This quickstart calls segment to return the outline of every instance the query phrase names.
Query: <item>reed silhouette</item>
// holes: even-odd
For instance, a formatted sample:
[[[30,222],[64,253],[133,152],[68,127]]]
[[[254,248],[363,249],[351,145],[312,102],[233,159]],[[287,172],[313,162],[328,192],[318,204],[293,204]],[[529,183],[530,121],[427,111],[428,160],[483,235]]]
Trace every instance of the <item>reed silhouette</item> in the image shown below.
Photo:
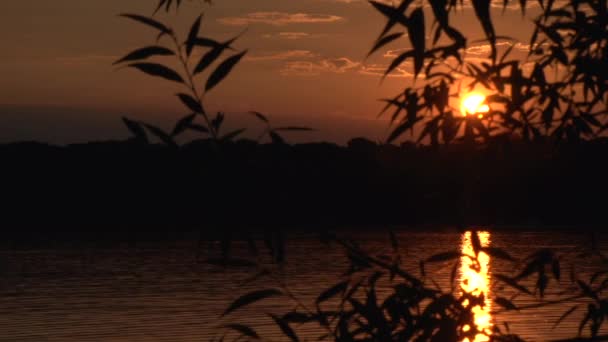
[[[202,100],[232,72],[248,51],[232,52],[240,35],[223,42],[199,35],[203,15],[196,17],[184,39],[157,18],[133,14],[121,15],[156,31],[157,44],[133,50],[115,63],[183,86],[176,96],[188,112],[169,130],[124,117],[123,121],[133,136],[129,142],[77,145],[62,148],[36,145],[2,145],[11,179],[29,180],[8,185],[5,190],[15,199],[4,215],[31,226],[41,222],[75,226],[94,221],[102,227],[156,223],[161,226],[203,226],[221,242],[223,266],[252,264],[230,258],[230,243],[240,227],[262,226],[264,240],[274,261],[280,264],[286,257],[282,227],[287,223],[306,225],[322,223],[322,238],[344,248],[351,264],[343,280],[319,295],[313,308],[302,302],[277,280],[280,286],[243,295],[227,307],[224,315],[268,297],[282,296],[294,302],[295,309],[282,315],[269,314],[288,340],[299,341],[297,326],[314,324],[320,329],[319,340],[350,341],[522,341],[517,335],[497,325],[483,326],[477,320],[489,300],[507,312],[586,300],[563,313],[557,324],[577,310],[585,312],[575,340],[606,339],[600,333],[608,313],[606,258],[596,246],[568,258],[576,266],[590,257],[600,258],[604,269],[583,280],[571,272],[568,291],[562,292],[560,300],[544,301],[548,287],[563,279],[564,257],[544,248],[521,260],[513,260],[508,251],[484,245],[481,231],[469,231],[470,250],[441,253],[421,261],[417,275],[407,270],[399,254],[399,240],[391,234],[392,254],[376,256],[363,250],[355,241],[335,235],[327,228],[337,224],[456,223],[464,230],[468,225],[515,221],[562,224],[605,223],[604,204],[588,194],[605,193],[604,173],[607,85],[604,64],[608,50],[606,1],[537,1],[543,11],[535,20],[527,60],[509,59],[515,40],[496,33],[490,14],[491,0],[470,1],[490,49],[486,62],[474,63],[466,59],[467,38],[449,22],[464,1],[402,1],[392,6],[380,1],[370,1],[371,6],[386,17],[386,23],[369,54],[407,36],[412,47],[393,59],[384,76],[412,59],[416,82],[385,102],[381,115],[392,109],[391,125],[395,125],[384,144],[354,138],[346,148],[328,144],[288,145],[282,132],[311,130],[300,126],[274,127],[263,113],[251,112],[264,127],[257,141],[239,139],[246,128],[224,131],[225,113],[209,114]],[[494,275],[499,285],[491,299],[480,289],[455,286],[456,271],[452,271],[452,289],[443,292],[426,275],[426,266],[452,261],[454,270],[463,265],[477,274],[484,269],[484,255],[513,263],[513,274]],[[480,86],[485,89],[488,112],[467,114],[454,107],[452,99],[460,97],[461,89],[473,90]],[[220,341],[228,337],[262,339],[252,326],[230,323]],[[502,294],[505,288],[537,301],[524,306]],[[159,0],[155,11],[177,9],[183,2],[179,0]],[[393,145],[420,125],[422,129],[415,142]],[[427,40],[425,6],[429,6],[435,25]],[[188,131],[203,137],[180,145],[176,139]],[[151,60],[158,57],[173,57],[182,70]],[[382,284],[391,290],[381,301],[376,289]],[[36,157],[24,164],[16,161],[25,152]],[[34,171],[40,162],[49,167],[43,176]],[[68,202],[56,203],[55,195],[65,194]],[[499,54],[499,42],[507,41],[508,48]],[[528,0],[516,2],[524,14]],[[204,53],[195,61],[196,49]],[[47,194],[32,199],[31,193]],[[267,136],[271,144],[259,143]],[[34,209],[42,215],[27,215]],[[504,8],[515,2],[504,0]]]
[[[607,10],[605,1],[538,1],[543,11],[534,21],[535,29],[530,38],[528,60],[508,59],[515,44],[513,39],[497,34],[490,14],[491,0],[473,0],[471,4],[490,48],[486,63],[469,62],[466,58],[467,38],[449,22],[456,9],[465,5],[462,1],[419,1],[403,0],[394,5],[372,0],[369,4],[387,18],[386,24],[371,50],[370,55],[387,44],[407,36],[412,47],[396,57],[385,72],[385,77],[408,60],[413,60],[415,79],[424,76],[424,83],[407,87],[394,97],[382,100],[387,103],[380,115],[393,108],[390,123],[395,125],[387,140],[390,144],[418,126],[423,125],[417,144],[427,139],[433,147],[458,143],[470,149],[475,145],[509,147],[513,139],[553,146],[566,140],[571,144],[600,137],[606,128],[606,73],[601,66],[606,57],[608,43],[606,34]],[[320,294],[313,308],[309,308],[289,292],[288,288],[263,290],[247,294],[239,298],[226,309],[225,315],[254,302],[273,296],[286,296],[294,302],[295,309],[282,315],[269,314],[288,340],[299,341],[294,325],[316,324],[323,333],[317,340],[352,341],[386,341],[390,340],[439,341],[522,341],[519,337],[494,325],[492,329],[480,326],[474,310],[482,310],[486,304],[485,293],[474,288],[444,291],[426,286],[424,264],[458,259],[476,272],[483,270],[482,255],[514,261],[507,251],[483,246],[478,232],[472,230],[469,234],[472,245],[471,254],[455,251],[438,254],[420,263],[422,279],[402,269],[396,238],[392,237],[393,255],[371,256],[350,240],[333,238],[347,250],[351,265],[347,279]],[[560,257],[550,250],[542,249],[529,256],[514,276],[495,275],[499,282],[523,294],[538,296],[541,305],[556,304],[542,301],[551,277],[559,281],[561,277]],[[597,335],[608,312],[607,300],[600,297],[608,281],[594,282],[606,272],[602,271],[593,275],[588,282],[576,278],[573,272],[570,280],[574,286],[559,303],[584,297],[591,299],[578,331],[579,337],[587,326],[592,340],[604,338]],[[460,97],[462,87],[471,91],[481,85],[489,94],[483,104],[487,110],[470,115],[453,107],[451,99]],[[463,228],[469,221],[474,198],[480,198],[482,177],[463,174],[461,201],[464,209]],[[251,326],[233,323],[224,326],[239,338],[261,339]],[[376,292],[377,282],[384,277],[389,277],[393,292],[380,302]],[[426,15],[422,8],[430,6],[435,23],[431,41],[427,42]],[[491,300],[505,310],[523,310],[506,297],[496,297]],[[350,146],[372,156],[375,145],[356,139]],[[519,282],[534,275],[536,279],[533,292]],[[329,310],[323,309],[322,304],[336,298],[338,305]],[[498,41],[507,41],[508,48],[500,55]],[[529,1],[523,0],[517,3],[524,15]],[[561,316],[556,325],[579,307],[574,306]],[[173,2],[164,0],[158,4],[169,10]],[[447,38],[448,44],[439,45],[442,38]],[[513,2],[504,0],[503,9]],[[594,253],[606,259],[594,248],[590,253]],[[365,273],[356,280],[354,274]],[[580,191],[580,183],[572,187]],[[488,148],[489,153],[501,153]],[[566,196],[571,200],[577,196]]]

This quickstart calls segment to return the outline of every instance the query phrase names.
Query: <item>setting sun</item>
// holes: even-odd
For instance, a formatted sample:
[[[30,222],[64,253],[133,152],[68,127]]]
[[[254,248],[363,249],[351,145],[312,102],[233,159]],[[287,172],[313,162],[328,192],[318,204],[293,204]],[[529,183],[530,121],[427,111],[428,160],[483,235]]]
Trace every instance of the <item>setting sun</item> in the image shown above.
[[[487,113],[490,110],[488,105],[484,103],[486,98],[485,96],[479,93],[469,93],[464,96],[462,101],[460,110],[463,116],[469,115],[473,115],[477,114],[481,118],[483,117],[483,113]]]

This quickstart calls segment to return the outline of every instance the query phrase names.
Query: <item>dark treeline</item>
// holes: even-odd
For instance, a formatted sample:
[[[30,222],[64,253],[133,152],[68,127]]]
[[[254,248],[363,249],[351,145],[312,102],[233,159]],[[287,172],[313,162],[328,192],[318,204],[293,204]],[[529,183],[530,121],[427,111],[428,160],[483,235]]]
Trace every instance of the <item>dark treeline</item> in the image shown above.
[[[107,142],[72,145],[60,147],[34,143],[20,143],[1,146],[4,231],[12,232],[39,230],[120,230],[125,228],[141,230],[161,229],[231,229],[258,227],[267,228],[324,227],[338,224],[349,227],[391,224],[504,224],[509,225],[534,224],[549,226],[596,226],[605,221],[605,202],[600,198],[608,191],[605,179],[608,167],[599,156],[608,155],[608,140],[604,139],[565,145],[494,142],[482,148],[453,145],[438,149],[408,145],[381,145],[360,138],[351,140],[347,148],[327,143],[261,145],[246,140],[218,145],[209,141],[199,141],[175,149],[158,145],[141,145],[128,142]]]

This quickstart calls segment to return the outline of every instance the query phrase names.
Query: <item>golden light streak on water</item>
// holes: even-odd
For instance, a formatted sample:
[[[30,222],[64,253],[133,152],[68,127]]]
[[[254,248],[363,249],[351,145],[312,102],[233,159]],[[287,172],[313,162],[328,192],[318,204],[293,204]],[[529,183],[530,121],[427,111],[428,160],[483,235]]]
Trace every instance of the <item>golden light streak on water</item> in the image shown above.
[[[476,335],[473,341],[465,337],[464,342],[482,342],[489,341],[492,327],[491,306],[491,302],[489,297],[490,275],[489,264],[490,266],[490,256],[484,252],[479,252],[477,259],[479,265],[473,260],[475,255],[471,237],[471,232],[466,232],[462,234],[461,253],[473,257],[473,259],[466,257],[461,257],[460,276],[460,284],[462,291],[473,294],[475,296],[484,296],[484,306],[476,305],[472,310],[474,317],[474,323],[478,330],[484,332]],[[486,247],[490,245],[490,232],[478,232],[479,239],[482,247]],[[471,327],[464,325],[463,332],[469,331]],[[465,300],[463,304],[465,307],[470,304]]]

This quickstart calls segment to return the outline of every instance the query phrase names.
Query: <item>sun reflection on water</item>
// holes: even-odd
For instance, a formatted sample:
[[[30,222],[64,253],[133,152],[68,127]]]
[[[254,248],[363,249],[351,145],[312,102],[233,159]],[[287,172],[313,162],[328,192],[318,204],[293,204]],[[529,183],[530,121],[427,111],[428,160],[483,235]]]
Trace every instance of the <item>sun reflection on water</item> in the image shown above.
[[[491,329],[492,325],[490,312],[491,310],[491,302],[489,296],[490,274],[489,270],[490,256],[481,250],[477,256],[478,263],[469,257],[461,256],[460,277],[460,284],[462,291],[469,293],[477,297],[483,296],[484,300],[484,306],[477,305],[472,308],[476,329],[483,333],[478,333],[472,341],[468,338],[463,339],[463,342],[481,342],[490,340]],[[475,256],[471,236],[471,232],[466,232],[462,235],[461,252],[464,255]],[[482,247],[486,247],[490,245],[490,232],[477,232]],[[466,332],[470,330],[470,326],[465,325],[462,330]],[[469,304],[466,299],[463,304],[466,308]]]

